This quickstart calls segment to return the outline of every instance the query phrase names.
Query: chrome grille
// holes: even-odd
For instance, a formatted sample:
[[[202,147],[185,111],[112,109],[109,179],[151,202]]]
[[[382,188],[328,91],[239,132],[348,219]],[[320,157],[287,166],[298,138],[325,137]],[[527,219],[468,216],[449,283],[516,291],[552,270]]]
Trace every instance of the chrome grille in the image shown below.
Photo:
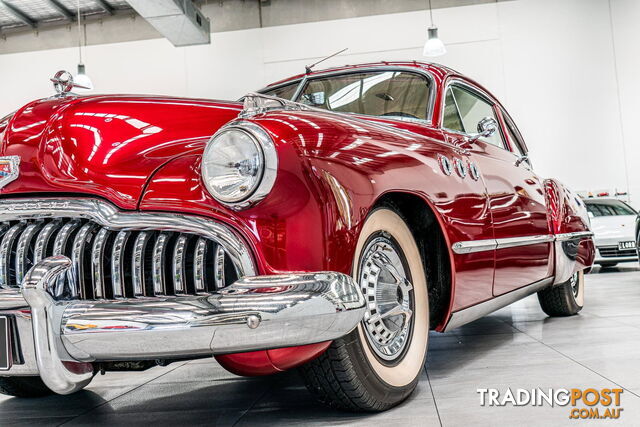
[[[607,257],[605,258],[614,257],[632,257],[637,255],[636,248],[628,249],[619,249],[618,246],[599,246],[598,249],[602,257]]]
[[[144,229],[116,229],[103,226],[87,218],[50,218],[44,217],[9,221],[0,223],[0,287],[18,287],[26,273],[37,261],[52,255],[64,255],[72,259],[72,267],[66,277],[61,278],[55,287],[55,297],[67,299],[110,299],[198,294],[214,292],[238,279],[243,268],[235,264],[223,247],[213,239],[190,232]]]

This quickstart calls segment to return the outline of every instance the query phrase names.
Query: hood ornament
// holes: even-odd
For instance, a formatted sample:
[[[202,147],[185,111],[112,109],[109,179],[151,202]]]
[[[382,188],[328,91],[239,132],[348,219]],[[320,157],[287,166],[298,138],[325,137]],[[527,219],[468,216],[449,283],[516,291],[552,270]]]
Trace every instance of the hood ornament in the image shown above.
[[[73,88],[91,89],[87,87],[76,83],[74,83],[73,77],[71,73],[67,71],[61,70],[56,73],[50,80],[54,84],[54,88],[57,92],[57,96],[62,97],[66,96],[71,93]]]
[[[0,158],[0,189],[4,187],[11,182],[18,178],[19,172],[20,156],[5,156]]]

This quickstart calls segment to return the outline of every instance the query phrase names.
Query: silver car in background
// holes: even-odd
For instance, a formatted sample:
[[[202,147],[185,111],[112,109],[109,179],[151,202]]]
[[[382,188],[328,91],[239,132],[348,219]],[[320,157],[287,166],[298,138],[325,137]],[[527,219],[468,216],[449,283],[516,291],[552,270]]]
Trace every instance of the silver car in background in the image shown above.
[[[596,247],[596,257],[594,263],[604,267],[612,267],[622,262],[631,262],[639,260],[636,247],[635,224],[637,213],[631,206],[621,200],[609,198],[584,199],[591,222],[591,227],[594,234],[594,239]]]

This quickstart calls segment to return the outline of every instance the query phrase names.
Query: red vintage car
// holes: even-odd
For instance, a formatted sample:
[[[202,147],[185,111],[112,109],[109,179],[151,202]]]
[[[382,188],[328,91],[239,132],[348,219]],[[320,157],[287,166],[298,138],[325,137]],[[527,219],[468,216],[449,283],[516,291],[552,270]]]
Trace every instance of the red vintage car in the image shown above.
[[[382,411],[404,400],[415,387],[425,361],[429,331],[449,331],[537,291],[542,309],[552,317],[578,314],[584,303],[584,272],[594,261],[594,246],[584,203],[557,180],[540,178],[533,170],[522,135],[503,106],[481,85],[444,66],[414,62],[384,62],[307,73],[276,83],[237,102],[146,96],[75,96],[70,75],[59,72],[53,80],[59,95],[27,104],[0,123],[0,392],[17,396],[72,393],[85,387],[99,371],[144,369],[174,361],[214,356],[227,370],[242,375],[265,375],[299,367],[310,391],[332,406],[354,410]]]

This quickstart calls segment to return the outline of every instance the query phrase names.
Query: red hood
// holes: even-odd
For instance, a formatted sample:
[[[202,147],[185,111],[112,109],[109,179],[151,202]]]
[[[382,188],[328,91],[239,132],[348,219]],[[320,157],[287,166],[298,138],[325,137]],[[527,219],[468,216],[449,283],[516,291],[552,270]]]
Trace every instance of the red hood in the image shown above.
[[[3,139],[0,128],[0,156],[16,155],[21,158],[20,177],[0,191],[2,195],[32,193],[73,193],[92,194],[106,198],[126,209],[136,209],[147,182],[156,170],[175,157],[194,151],[202,151],[206,142],[217,129],[237,116],[242,107],[240,103],[160,97],[116,96],[95,96],[80,98],[39,100],[27,105],[15,113],[9,122]]]

